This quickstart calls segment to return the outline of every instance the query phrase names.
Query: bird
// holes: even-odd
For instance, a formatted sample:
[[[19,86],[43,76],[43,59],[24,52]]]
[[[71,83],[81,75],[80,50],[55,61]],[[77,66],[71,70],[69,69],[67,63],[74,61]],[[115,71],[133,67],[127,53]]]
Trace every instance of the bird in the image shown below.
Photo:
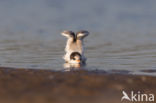
[[[87,37],[89,34],[89,32],[85,30],[82,30],[76,33],[75,33],[72,31],[66,30],[61,33],[61,34],[67,38],[67,40],[65,48],[65,52],[66,52],[64,56],[63,55],[63,59],[64,59],[66,63],[78,64],[85,63],[87,59],[86,58],[84,55],[84,48],[85,50],[84,45],[84,41],[83,41],[85,37]]]

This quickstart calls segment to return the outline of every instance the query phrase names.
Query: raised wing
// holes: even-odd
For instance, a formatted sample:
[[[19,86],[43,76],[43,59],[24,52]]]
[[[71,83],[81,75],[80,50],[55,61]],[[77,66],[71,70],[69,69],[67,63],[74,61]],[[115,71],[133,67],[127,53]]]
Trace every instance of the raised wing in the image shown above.
[[[85,30],[80,30],[82,31],[77,32],[76,37],[77,35],[77,39],[82,39],[89,35],[89,32]]]
[[[65,32],[64,30],[61,34],[66,37],[69,38],[74,38],[75,36],[74,32],[65,30]]]

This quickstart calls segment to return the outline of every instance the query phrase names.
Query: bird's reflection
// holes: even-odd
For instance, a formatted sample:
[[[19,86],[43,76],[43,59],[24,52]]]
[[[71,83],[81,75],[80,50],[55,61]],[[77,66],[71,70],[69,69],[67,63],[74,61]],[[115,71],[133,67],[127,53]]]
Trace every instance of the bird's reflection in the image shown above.
[[[87,65],[84,63],[80,63],[82,64],[76,63],[64,63],[64,65],[63,65],[65,69],[65,71],[78,70],[83,68],[81,67],[85,67]]]

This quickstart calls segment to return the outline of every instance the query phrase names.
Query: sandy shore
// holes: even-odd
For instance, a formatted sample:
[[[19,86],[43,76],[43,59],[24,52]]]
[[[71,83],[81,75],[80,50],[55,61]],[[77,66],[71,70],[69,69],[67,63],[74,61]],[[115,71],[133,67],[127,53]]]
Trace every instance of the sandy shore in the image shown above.
[[[121,103],[122,91],[123,90],[127,92],[128,93],[133,90],[134,91],[139,91],[142,93],[152,93],[156,95],[156,77],[144,76],[125,75],[123,74],[110,74],[104,73],[106,72],[101,73],[94,71],[88,71],[82,70],[66,72],[58,72],[47,70],[20,69],[6,68],[1,67],[0,70],[0,103]]]

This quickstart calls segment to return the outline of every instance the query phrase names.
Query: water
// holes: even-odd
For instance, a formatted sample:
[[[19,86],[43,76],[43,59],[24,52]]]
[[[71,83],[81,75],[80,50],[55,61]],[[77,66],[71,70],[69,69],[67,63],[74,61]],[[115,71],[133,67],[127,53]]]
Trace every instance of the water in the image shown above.
[[[115,71],[127,71],[133,74],[138,74],[151,75],[156,76],[156,13],[156,9],[155,5],[156,1],[152,0],[108,0],[81,0],[77,1],[71,0],[7,0],[1,0],[0,3],[0,66],[12,67],[25,68],[46,69],[59,70],[63,70],[64,59],[63,61],[62,57],[64,54],[64,50],[66,39],[59,34],[64,30],[70,30],[77,31],[83,29],[89,30],[90,34],[85,40],[86,51],[85,55],[88,57],[86,69],[92,70],[99,69],[97,70]]]

